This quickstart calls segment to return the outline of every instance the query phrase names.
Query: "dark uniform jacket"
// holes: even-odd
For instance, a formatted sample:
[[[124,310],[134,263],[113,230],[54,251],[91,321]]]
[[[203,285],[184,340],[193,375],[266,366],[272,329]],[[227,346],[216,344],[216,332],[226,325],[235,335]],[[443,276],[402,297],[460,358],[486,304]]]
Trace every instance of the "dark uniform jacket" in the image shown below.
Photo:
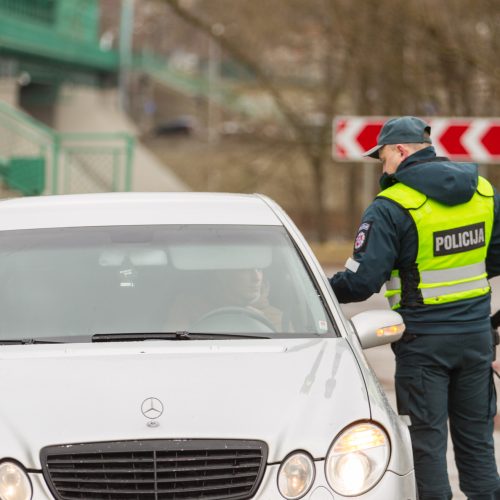
[[[348,269],[335,275],[329,280],[340,303],[363,301],[378,291],[389,278],[393,269],[405,269],[415,262],[418,248],[416,229],[411,217],[402,207],[385,198],[376,198],[365,212],[355,241],[353,258],[359,265],[355,273]],[[383,190],[396,182],[401,182],[444,204],[451,206],[467,202],[474,194],[478,180],[477,165],[470,163],[456,163],[444,158],[437,158],[434,148],[430,146],[413,154],[401,163],[394,175],[382,175],[381,186]],[[475,298],[437,305],[420,305],[416,307],[402,307],[398,309],[404,319],[407,332],[413,334],[426,334],[465,333],[482,332],[490,329],[490,294]],[[489,278],[500,275],[500,196],[495,192],[495,216],[492,236],[487,255],[486,266]]]

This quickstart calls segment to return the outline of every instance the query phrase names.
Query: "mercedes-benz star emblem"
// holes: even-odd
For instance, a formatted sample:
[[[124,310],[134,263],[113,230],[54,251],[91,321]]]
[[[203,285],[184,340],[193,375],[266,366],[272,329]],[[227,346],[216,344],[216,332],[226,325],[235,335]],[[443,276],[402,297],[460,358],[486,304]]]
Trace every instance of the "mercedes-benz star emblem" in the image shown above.
[[[152,420],[160,417],[164,411],[164,407],[162,402],[158,399],[154,397],[149,397],[142,402],[141,409],[142,412],[145,417]]]

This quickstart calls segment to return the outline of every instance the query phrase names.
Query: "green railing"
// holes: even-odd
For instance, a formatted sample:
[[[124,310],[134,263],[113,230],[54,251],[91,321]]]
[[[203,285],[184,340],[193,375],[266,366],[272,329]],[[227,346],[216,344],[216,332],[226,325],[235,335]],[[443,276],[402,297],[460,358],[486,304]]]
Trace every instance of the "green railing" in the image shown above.
[[[188,75],[172,69],[165,59],[148,52],[140,54],[133,54],[132,61],[132,69],[147,73],[157,80],[172,88],[189,95],[208,96],[229,106],[236,101],[237,96],[233,93],[229,87],[219,82],[216,88],[211,89],[208,78],[198,75]]]
[[[134,140],[130,134],[122,133],[58,133],[24,113],[0,101],[0,176],[7,188],[19,191],[24,195],[43,194],[61,194],[118,191],[131,191],[131,183]]]
[[[132,164],[134,147],[134,140],[131,135],[124,133],[67,133],[65,134],[57,134],[55,155],[56,159],[52,182],[52,192],[72,193],[119,191],[131,191]]]
[[[0,8],[8,13],[38,22],[53,24],[56,18],[56,0],[0,0]]]
[[[219,78],[216,83],[211,84],[209,79],[206,75],[200,74],[189,75],[178,71],[172,68],[166,60],[148,52],[140,54],[133,54],[131,64],[131,69],[135,71],[142,72],[147,74],[159,83],[184,94],[191,96],[204,97],[213,101],[223,108],[235,112],[249,116],[255,117],[260,115],[259,107],[254,105],[247,100],[243,99],[241,93],[237,89],[239,81],[226,78]],[[249,81],[245,78],[244,82]]]

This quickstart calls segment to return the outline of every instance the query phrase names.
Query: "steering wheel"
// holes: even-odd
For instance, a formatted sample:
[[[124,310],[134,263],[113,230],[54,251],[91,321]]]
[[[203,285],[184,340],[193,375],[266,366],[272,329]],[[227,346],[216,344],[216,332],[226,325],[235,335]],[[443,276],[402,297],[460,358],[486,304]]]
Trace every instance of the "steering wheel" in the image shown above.
[[[276,333],[276,329],[272,323],[263,315],[256,310],[249,308],[237,306],[219,307],[210,311],[194,322],[190,329],[194,334],[197,330],[218,332],[225,333],[237,332],[246,333]]]

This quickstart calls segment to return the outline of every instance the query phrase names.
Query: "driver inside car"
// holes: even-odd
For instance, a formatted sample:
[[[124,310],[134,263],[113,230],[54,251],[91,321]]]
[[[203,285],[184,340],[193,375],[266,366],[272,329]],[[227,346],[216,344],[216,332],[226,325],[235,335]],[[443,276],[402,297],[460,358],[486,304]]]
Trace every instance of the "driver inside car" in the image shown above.
[[[185,294],[178,295],[171,306],[168,321],[170,325],[174,326],[176,331],[185,330],[190,331],[191,327],[212,312],[224,309],[237,308],[245,309],[256,317],[262,317],[264,321],[272,326],[273,330],[282,332],[282,311],[269,303],[269,293],[270,287],[269,282],[266,278],[262,269],[254,268],[250,269],[217,270],[208,286],[198,288],[198,293],[186,297]]]

